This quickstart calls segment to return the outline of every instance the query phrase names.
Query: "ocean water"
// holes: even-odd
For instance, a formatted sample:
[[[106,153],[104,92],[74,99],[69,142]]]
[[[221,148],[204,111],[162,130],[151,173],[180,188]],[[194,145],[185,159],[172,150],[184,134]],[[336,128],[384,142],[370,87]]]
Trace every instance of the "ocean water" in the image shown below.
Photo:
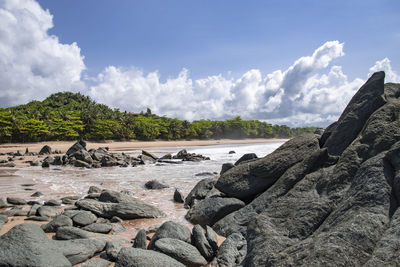
[[[262,157],[270,153],[280,146],[283,142],[272,142],[270,143],[235,144],[189,147],[182,147],[151,149],[149,151],[160,157],[168,153],[175,154],[182,149],[186,149],[190,153],[200,154],[210,157],[211,160],[196,162],[184,162],[180,164],[170,164],[166,163],[145,165],[124,168],[116,167],[93,169],[87,169],[71,167],[51,166],[48,170],[40,167],[28,167],[3,170],[0,176],[0,196],[16,196],[31,200],[45,201],[51,199],[59,199],[64,196],[73,195],[84,196],[92,184],[104,189],[119,191],[123,190],[131,192],[134,196],[161,209],[168,216],[160,220],[139,220],[135,222],[131,222],[133,227],[143,227],[149,224],[170,220],[186,223],[184,217],[187,211],[182,204],[177,204],[172,201],[175,188],[179,188],[186,196],[197,182],[204,178],[215,177],[219,174],[223,163],[233,163],[246,153],[256,153],[258,157]],[[146,190],[144,184],[153,178],[169,186],[169,188],[158,190]],[[32,193],[37,191],[43,192],[44,196],[37,198],[29,197]],[[141,154],[140,150],[122,152],[135,156]],[[205,172],[213,174],[200,176],[196,175]],[[24,184],[35,184],[32,186],[21,186]],[[235,151],[235,154],[229,154],[229,151]]]

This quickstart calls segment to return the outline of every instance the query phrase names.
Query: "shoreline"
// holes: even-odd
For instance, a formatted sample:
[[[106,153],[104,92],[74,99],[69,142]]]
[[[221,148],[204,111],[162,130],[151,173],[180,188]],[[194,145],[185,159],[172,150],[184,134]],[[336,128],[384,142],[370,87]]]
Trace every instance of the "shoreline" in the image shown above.
[[[255,138],[253,139],[222,139],[200,140],[177,140],[165,141],[161,140],[151,141],[114,141],[108,140],[104,142],[94,142],[86,141],[87,145],[87,149],[96,149],[100,147],[109,147],[109,151],[117,151],[134,150],[158,148],[175,147],[198,146],[205,146],[229,144],[239,144],[262,143],[284,142],[289,139],[274,139]],[[16,152],[18,149],[24,154],[26,147],[31,152],[39,152],[44,145],[50,146],[54,152],[54,150],[60,150],[64,153],[77,141],[50,141],[46,142],[26,143],[8,143],[0,144],[0,153]]]

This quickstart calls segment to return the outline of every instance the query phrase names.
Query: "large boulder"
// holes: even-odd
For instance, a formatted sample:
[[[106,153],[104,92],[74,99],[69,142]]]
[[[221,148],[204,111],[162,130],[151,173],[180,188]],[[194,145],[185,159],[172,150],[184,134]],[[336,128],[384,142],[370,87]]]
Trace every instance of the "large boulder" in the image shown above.
[[[385,101],[383,97],[384,93],[384,84],[385,72],[376,72],[369,79],[359,90],[353,97],[340,117],[338,121],[334,126],[330,128],[328,132],[324,133],[322,139],[326,139],[323,146],[328,148],[329,153],[333,155],[341,155],[343,151],[347,148],[360,132],[368,119],[372,113],[385,104]]]
[[[166,238],[172,238],[181,240],[185,242],[190,243],[191,241],[191,233],[189,229],[187,227],[172,221],[168,221],[164,223],[157,229],[150,242],[148,247],[149,249],[153,249],[156,241],[159,239]]]
[[[118,254],[116,262],[114,267],[161,267],[159,266],[168,267],[184,267],[184,265],[172,258],[164,254],[154,251],[135,248],[122,248]]]
[[[215,185],[217,189],[231,197],[238,198],[242,200],[248,200],[253,198],[258,194],[263,192],[276,182],[287,169],[303,159],[315,151],[319,149],[319,145],[318,136],[313,134],[306,134],[292,139],[285,143],[272,153],[263,158],[246,163],[245,162],[234,167],[222,174]]]
[[[217,180],[218,179],[212,178],[207,178],[198,182],[194,187],[189,193],[185,200],[184,204],[185,208],[189,208],[194,204],[196,200],[200,200],[205,198],[207,194],[214,186]]]
[[[164,213],[155,207],[147,204],[137,199],[133,199],[129,202],[113,203],[103,202],[92,199],[83,199],[76,202],[75,205],[80,208],[86,210],[90,211],[96,215],[101,217],[110,219],[115,216],[125,220],[143,218],[156,218],[165,216]]]
[[[155,241],[155,249],[173,258],[182,263],[186,266],[191,267],[198,267],[203,266],[207,264],[207,262],[197,249],[195,247],[188,243],[178,239],[168,238],[163,238]]]
[[[34,224],[21,224],[14,227],[5,234],[0,237],[0,266],[41,266],[45,267],[50,266],[72,266],[68,260],[46,235],[41,229],[40,227]]]
[[[196,203],[189,211],[186,216],[188,220],[195,224],[199,224],[203,226],[208,225],[212,225],[216,222],[224,217],[229,214],[244,207],[245,203],[239,199],[233,198],[228,198],[214,197],[212,198],[207,198]]]

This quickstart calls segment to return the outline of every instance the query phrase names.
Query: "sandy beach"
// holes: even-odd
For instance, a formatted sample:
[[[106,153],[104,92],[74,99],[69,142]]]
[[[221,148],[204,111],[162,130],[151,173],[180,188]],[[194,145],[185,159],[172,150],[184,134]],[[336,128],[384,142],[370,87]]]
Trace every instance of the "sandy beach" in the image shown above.
[[[99,147],[108,147],[110,151],[118,151],[131,150],[155,148],[172,147],[199,146],[203,146],[223,144],[237,144],[258,143],[281,142],[287,141],[287,139],[221,139],[217,140],[192,140],[188,141],[184,140],[172,141],[162,141],[158,140],[154,141],[116,141],[94,142],[87,141],[87,149],[95,149]],[[64,153],[76,142],[72,141],[50,141],[48,142],[26,143],[10,143],[0,144],[0,153],[15,152],[19,149],[23,154],[26,148],[28,148],[30,152],[39,152],[44,145],[49,145],[53,150],[60,150]]]

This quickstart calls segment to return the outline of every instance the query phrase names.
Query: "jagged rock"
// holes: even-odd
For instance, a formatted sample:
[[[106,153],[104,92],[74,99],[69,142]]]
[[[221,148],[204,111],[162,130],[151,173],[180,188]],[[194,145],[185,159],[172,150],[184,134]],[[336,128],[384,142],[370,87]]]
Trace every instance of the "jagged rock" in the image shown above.
[[[0,236],[0,266],[41,266],[45,267],[50,266],[72,266],[68,260],[46,235],[38,225],[25,223],[27,224],[21,224],[14,227],[4,235]]]
[[[145,187],[146,189],[150,189],[152,190],[168,188],[170,186],[160,183],[159,181],[155,180],[151,180],[145,183]]]
[[[296,137],[288,141],[273,152],[265,157],[260,159],[240,164],[229,170],[220,176],[215,186],[218,189],[229,196],[245,200],[252,198],[258,194],[263,192],[276,182],[283,173],[289,168],[310,154],[319,149],[319,142],[317,136],[313,134],[308,134]]]
[[[216,178],[207,178],[198,182],[195,186],[189,193],[185,200],[185,205],[184,203],[185,208],[189,208],[193,205],[195,200],[200,200],[205,198],[207,194],[214,186],[217,180]]]
[[[134,240],[134,242],[133,247],[135,248],[146,249],[146,239],[147,239],[146,235],[146,231],[144,229],[140,229],[137,234]]]
[[[185,198],[183,194],[179,189],[175,189],[173,198],[175,202],[180,203],[184,203],[184,200]]]
[[[213,224],[227,215],[245,206],[244,202],[238,199],[232,198],[221,198],[218,197],[214,198],[207,198],[196,203],[189,211],[186,216],[188,220],[195,224],[199,224],[203,226],[206,225],[213,225]]]
[[[245,162],[256,159],[258,158],[256,154],[254,153],[248,153],[246,154],[245,154],[237,160],[234,164],[236,166],[243,162]]]
[[[132,198],[131,202],[112,203],[102,202],[91,199],[85,199],[77,201],[75,205],[82,209],[88,210],[94,213],[95,215],[106,218],[111,218],[115,216],[128,220],[128,219],[149,218],[156,218],[164,216],[164,213],[155,207],[147,204],[137,199]]]
[[[97,220],[97,218],[92,212],[88,211],[79,211],[77,214],[72,217],[72,220],[75,225],[80,226],[85,226],[89,225],[93,223]]]
[[[173,238],[181,240],[185,242],[190,243],[191,241],[191,233],[189,229],[187,227],[172,221],[168,221],[164,223],[157,229],[150,242],[148,247],[149,249],[153,249],[156,241],[162,238]]]
[[[198,267],[203,266],[207,264],[207,262],[204,258],[195,247],[188,243],[178,239],[168,238],[163,238],[155,241],[155,249],[173,258],[182,263],[186,266],[193,267]]]
[[[234,233],[227,237],[227,238],[221,245],[218,252],[217,259],[218,266],[223,267],[229,267],[234,266],[241,263],[246,255],[247,246],[245,238],[239,233]]]
[[[60,215],[56,217],[51,221],[47,224],[42,225],[41,227],[43,231],[47,233],[51,233],[56,232],[59,227],[68,226],[72,226],[73,224],[72,220],[68,217],[64,215]]]
[[[52,153],[52,150],[50,146],[46,145],[44,146],[43,146],[39,152],[39,155],[50,154]]]
[[[92,223],[82,228],[82,230],[83,230],[96,233],[107,234],[111,231],[113,227],[111,224],[99,223]]]
[[[193,231],[193,242],[196,247],[201,254],[207,261],[211,261],[214,257],[215,256],[214,252],[216,252],[214,250],[209,243],[206,237],[204,230],[201,226],[197,224],[193,228],[192,233]]]
[[[357,136],[364,126],[366,122],[372,113],[385,104],[385,101],[383,97],[384,91],[384,82],[385,72],[376,72],[369,79],[358,91],[351,100],[335,125],[329,129],[329,136],[322,139],[326,139],[322,147],[327,147],[330,154],[335,155],[341,155],[343,152]]]
[[[161,267],[159,266],[168,267],[184,267],[184,265],[172,258],[164,254],[155,251],[139,249],[135,248],[122,248],[116,260],[115,267]]]
[[[81,150],[86,150],[86,143],[83,141],[84,142],[78,141],[67,150],[66,155],[69,157],[74,153]]]
[[[7,201],[9,204],[16,205],[24,205],[26,204],[26,200],[22,199],[23,198],[13,197],[7,197]]]

